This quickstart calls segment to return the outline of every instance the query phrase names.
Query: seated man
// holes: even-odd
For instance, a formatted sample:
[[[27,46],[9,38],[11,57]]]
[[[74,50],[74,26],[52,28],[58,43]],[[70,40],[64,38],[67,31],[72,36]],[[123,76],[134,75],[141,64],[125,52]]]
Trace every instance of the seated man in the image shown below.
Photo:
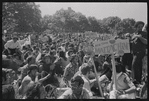
[[[5,54],[9,55],[7,54],[12,55],[15,53],[16,53],[16,49],[21,49],[21,46],[19,42],[18,41],[18,37],[17,36],[13,36],[13,39],[8,41],[7,42],[4,46],[5,46],[5,50],[6,49],[8,53]]]
[[[110,86],[111,89],[112,87],[112,91],[110,91],[110,99],[117,99],[115,98],[120,99],[134,99],[135,97],[135,92],[136,88],[135,86],[126,73],[122,72],[122,64],[116,62],[115,66],[116,68],[116,75],[117,87],[116,91],[113,83],[113,78]]]
[[[72,78],[71,81],[71,88],[65,91],[58,99],[90,99],[89,93],[88,90],[87,91],[84,87],[83,89],[84,82],[81,76],[76,76]]]

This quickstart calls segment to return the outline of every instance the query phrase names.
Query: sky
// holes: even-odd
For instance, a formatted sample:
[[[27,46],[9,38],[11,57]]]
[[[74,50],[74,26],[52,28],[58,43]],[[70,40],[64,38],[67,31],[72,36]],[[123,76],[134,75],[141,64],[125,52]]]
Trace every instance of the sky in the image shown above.
[[[128,18],[132,18],[136,20],[137,21],[142,21],[146,23],[147,23],[147,3],[135,2],[137,3],[133,2],[125,3],[126,2],[118,3],[109,3],[111,2],[107,3],[97,2],[96,3],[92,2],[87,3],[75,2],[70,2],[66,3],[62,2],[36,2],[36,4],[40,5],[40,7],[39,9],[41,10],[42,18],[45,15],[53,15],[56,11],[61,9],[62,7],[65,10],[69,8],[67,7],[71,7],[75,12],[79,12],[86,16],[87,17],[92,16],[98,19],[102,19],[110,16],[117,16],[121,18],[121,19]]]

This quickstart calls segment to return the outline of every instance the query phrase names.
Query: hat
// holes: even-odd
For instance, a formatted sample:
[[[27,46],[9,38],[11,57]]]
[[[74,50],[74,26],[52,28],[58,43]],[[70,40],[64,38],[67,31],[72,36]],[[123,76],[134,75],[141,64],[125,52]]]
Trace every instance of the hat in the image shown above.
[[[142,21],[137,21],[134,26],[136,28],[139,24],[143,24],[143,27],[145,23]]]
[[[38,66],[35,64],[33,64],[29,66],[28,69],[28,73],[32,70],[38,69]]]
[[[78,76],[74,76],[71,80],[71,84],[72,83],[78,82],[80,84],[78,85],[83,85],[84,83],[84,81],[81,76],[77,75]]]

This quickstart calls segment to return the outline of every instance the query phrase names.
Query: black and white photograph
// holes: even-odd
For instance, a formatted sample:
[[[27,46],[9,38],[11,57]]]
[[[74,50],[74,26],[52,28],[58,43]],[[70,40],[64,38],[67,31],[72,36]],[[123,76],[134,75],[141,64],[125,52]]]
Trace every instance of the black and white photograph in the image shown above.
[[[148,79],[148,68],[147,64],[148,52],[148,29],[147,2],[2,2],[2,76],[2,99],[147,99]]]

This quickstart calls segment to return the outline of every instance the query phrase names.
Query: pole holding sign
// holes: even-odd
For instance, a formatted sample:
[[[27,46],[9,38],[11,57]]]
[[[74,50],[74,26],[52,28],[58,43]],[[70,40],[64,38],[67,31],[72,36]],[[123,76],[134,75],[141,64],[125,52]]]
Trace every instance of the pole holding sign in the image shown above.
[[[91,57],[91,60],[94,67],[95,75],[98,85],[99,90],[102,97],[103,97],[103,94],[100,84],[97,73],[95,65],[93,59],[93,57]]]
[[[117,85],[116,74],[116,70],[115,63],[114,52],[112,55],[112,69],[113,73],[114,85],[114,90],[117,90]]]

